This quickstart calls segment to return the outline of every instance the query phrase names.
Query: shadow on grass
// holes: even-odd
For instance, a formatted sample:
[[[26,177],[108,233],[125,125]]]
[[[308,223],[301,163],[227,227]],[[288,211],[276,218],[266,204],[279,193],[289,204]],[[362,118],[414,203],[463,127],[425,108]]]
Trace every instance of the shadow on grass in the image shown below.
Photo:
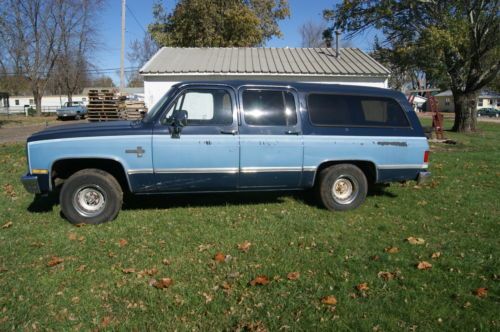
[[[228,206],[274,204],[280,204],[284,203],[286,198],[290,198],[316,208],[324,209],[314,190],[306,190],[302,191],[248,192],[220,193],[190,194],[165,194],[143,195],[125,195],[124,199],[123,210],[154,209],[182,208],[183,207],[207,207]],[[59,203],[58,192],[52,192],[45,196],[35,196],[34,200],[28,207],[28,211],[32,213],[40,213],[52,211],[53,207]],[[386,186],[374,186],[368,191],[368,196],[385,196],[393,198],[398,196],[385,190]]]

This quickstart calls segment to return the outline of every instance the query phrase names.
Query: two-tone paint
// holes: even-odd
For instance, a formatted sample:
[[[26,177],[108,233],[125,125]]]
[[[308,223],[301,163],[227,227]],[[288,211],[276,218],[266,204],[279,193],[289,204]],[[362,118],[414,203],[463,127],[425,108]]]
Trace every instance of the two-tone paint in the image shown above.
[[[424,158],[428,145],[417,117],[402,94],[391,90],[361,87],[300,83],[258,82],[221,82],[189,82],[176,85],[145,120],[132,122],[124,121],[69,125],[49,128],[33,135],[28,139],[27,148],[29,173],[25,179],[31,179],[31,186],[35,176],[40,192],[44,193],[53,190],[53,165],[60,160],[100,159],[117,161],[122,167],[126,175],[128,189],[134,193],[160,193],[303,189],[313,187],[318,170],[327,163],[348,161],[366,163],[374,167],[374,182],[414,180],[427,169],[428,165]],[[411,126],[402,128],[356,127],[337,126],[322,127],[311,124],[307,110],[307,96],[311,93],[327,93],[387,97],[396,100],[404,110]],[[173,138],[171,134],[172,128],[159,121],[177,96],[189,89],[203,89],[207,88],[226,89],[232,98],[233,121],[230,125],[198,126],[184,126],[179,138]],[[285,90],[294,94],[297,116],[297,124],[293,126],[252,126],[245,123],[240,102],[243,90],[256,88]]]

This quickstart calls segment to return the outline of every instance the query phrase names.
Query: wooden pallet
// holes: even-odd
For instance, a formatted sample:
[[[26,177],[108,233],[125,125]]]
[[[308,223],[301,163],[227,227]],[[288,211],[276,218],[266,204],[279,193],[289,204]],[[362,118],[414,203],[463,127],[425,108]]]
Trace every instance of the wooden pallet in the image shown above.
[[[87,106],[88,112],[87,116],[89,121],[93,122],[100,121],[107,121],[120,120],[120,115],[118,107],[118,100],[115,96],[114,91],[104,90],[90,90],[88,95],[89,99],[89,102]]]
[[[143,118],[147,110],[145,106],[144,102],[132,101],[125,101],[119,105],[120,113],[120,114],[123,119],[130,120],[138,120]]]

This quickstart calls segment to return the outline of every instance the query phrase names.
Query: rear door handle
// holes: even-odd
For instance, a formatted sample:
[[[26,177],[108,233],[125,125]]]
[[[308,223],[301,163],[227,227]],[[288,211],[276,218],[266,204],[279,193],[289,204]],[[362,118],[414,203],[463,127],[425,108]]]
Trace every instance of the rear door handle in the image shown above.
[[[299,135],[300,133],[300,131],[295,131],[289,130],[285,132],[285,134],[290,135]]]
[[[232,131],[225,130],[221,130],[220,133],[223,134],[231,135],[235,135],[237,134],[237,130],[230,130]]]

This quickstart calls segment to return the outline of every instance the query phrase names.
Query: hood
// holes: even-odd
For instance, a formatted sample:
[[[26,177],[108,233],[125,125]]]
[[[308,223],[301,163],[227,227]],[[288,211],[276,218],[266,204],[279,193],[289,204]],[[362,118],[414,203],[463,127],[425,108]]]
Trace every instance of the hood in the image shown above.
[[[152,130],[152,125],[136,121],[109,121],[107,122],[83,123],[63,125],[49,127],[30,136],[27,141],[30,142],[45,140],[70,138],[83,137],[110,136],[135,135],[144,135],[151,134]]]

